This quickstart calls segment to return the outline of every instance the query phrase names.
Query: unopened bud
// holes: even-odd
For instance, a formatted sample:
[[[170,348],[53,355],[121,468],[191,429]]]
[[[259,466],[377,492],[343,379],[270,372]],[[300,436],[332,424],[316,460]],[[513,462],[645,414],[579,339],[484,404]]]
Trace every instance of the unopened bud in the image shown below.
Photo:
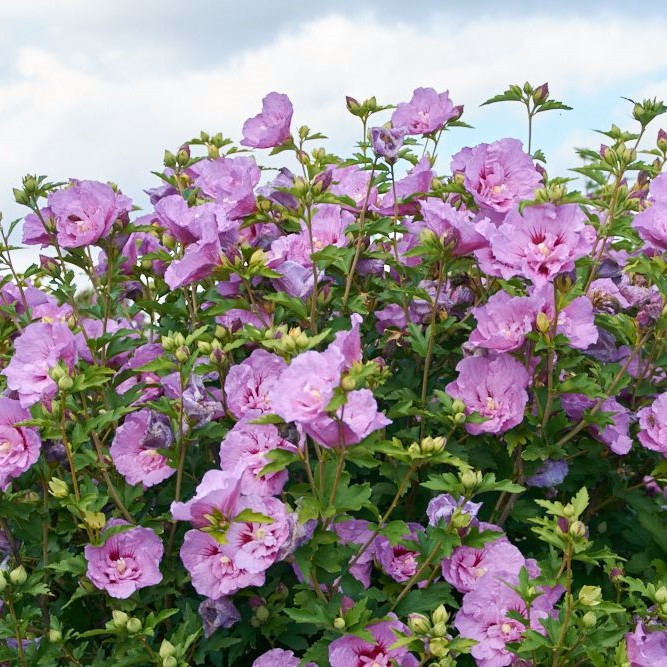
[[[187,346],[182,345],[175,351],[174,355],[178,362],[184,363],[189,357],[190,352]]]
[[[165,658],[171,656],[175,654],[176,650],[174,646],[171,642],[166,639],[164,639],[161,644],[159,651],[160,658]]]
[[[269,609],[264,605],[260,605],[255,611],[255,615],[259,621],[263,622],[267,621],[270,615]]]
[[[112,617],[114,625],[118,628],[125,628],[129,620],[128,614],[122,611],[118,610],[112,610]]]
[[[333,624],[334,628],[340,631],[344,630],[346,626],[346,624],[345,619],[339,616],[334,619]]]
[[[295,340],[297,347],[302,348],[303,348],[307,347],[309,342],[308,337],[306,333],[303,332],[297,336]]]
[[[429,650],[432,655],[436,657],[445,657],[449,651],[448,645],[449,641],[444,637],[435,637],[430,640],[429,645]]]
[[[600,587],[596,586],[585,585],[580,590],[578,594],[578,598],[582,605],[587,606],[596,606],[600,604],[602,600],[602,592]]]
[[[423,635],[429,633],[431,629],[431,623],[428,617],[419,613],[411,613],[408,617],[408,626],[414,635]]]
[[[11,583],[17,586],[24,584],[27,580],[27,574],[26,569],[22,566],[24,565],[20,565],[9,572],[9,579]]]
[[[67,497],[69,494],[69,489],[68,484],[64,481],[60,479],[56,478],[52,478],[48,484],[50,494],[55,497],[61,499]]]
[[[65,375],[59,379],[57,383],[58,387],[61,391],[68,391],[72,389],[74,383],[71,377]]]
[[[101,512],[95,512],[85,511],[83,518],[85,524],[89,527],[94,530],[101,530],[105,526],[106,522],[105,515]]]
[[[3,573],[0,571],[0,593],[4,591],[5,590],[7,586],[7,582],[5,577]]]
[[[583,617],[583,623],[585,627],[590,628],[595,627],[597,620],[596,614],[592,611],[588,611]]]
[[[578,538],[585,537],[586,533],[586,527],[584,523],[580,521],[574,521],[569,528],[569,532],[573,537]]]
[[[551,327],[551,323],[548,316],[541,310],[536,317],[536,324],[538,331],[544,334],[548,333]]]
[[[465,406],[464,402],[460,399],[455,399],[452,403],[451,409],[452,413],[456,414],[465,412]]]
[[[563,511],[564,516],[570,518],[574,516],[576,512],[572,504],[570,503],[569,503],[564,506]]]
[[[482,475],[481,471],[465,470],[460,476],[460,481],[464,488],[468,493],[474,490],[478,487],[482,480]]]
[[[657,137],[657,145],[660,150],[667,153],[667,132],[663,129],[659,129]]]
[[[432,632],[433,636],[438,637],[445,637],[447,634],[447,625],[444,623],[436,623],[433,627]]]
[[[465,423],[466,419],[466,417],[465,413],[458,413],[453,416],[453,420],[455,424],[461,424]]]
[[[656,602],[661,603],[659,604],[667,603],[667,589],[663,586],[662,586],[656,591],[655,596],[655,598]]]
[[[163,162],[166,167],[173,168],[176,166],[176,157],[171,151],[165,150]]]
[[[221,325],[216,325],[214,333],[214,335],[217,339],[221,340],[225,338],[227,334],[227,332],[226,328]]]
[[[173,656],[168,656],[162,660],[162,667],[177,667],[178,663],[177,659]]]
[[[53,643],[57,643],[58,642],[62,639],[62,635],[61,631],[54,628],[50,628],[48,632],[48,638],[49,642]]]
[[[344,391],[348,392],[354,390],[356,386],[356,382],[355,379],[349,376],[344,376],[341,381],[341,387]]]
[[[142,627],[142,624],[139,618],[132,617],[127,621],[126,630],[131,634],[135,634],[141,631]]]
[[[449,621],[450,615],[445,606],[441,604],[435,610],[432,614],[432,619],[435,624],[441,623],[445,624]]]
[[[201,341],[197,341],[197,345],[198,349],[202,354],[206,354],[207,355],[211,353],[212,349],[211,343],[210,343],[206,341],[199,340]]]

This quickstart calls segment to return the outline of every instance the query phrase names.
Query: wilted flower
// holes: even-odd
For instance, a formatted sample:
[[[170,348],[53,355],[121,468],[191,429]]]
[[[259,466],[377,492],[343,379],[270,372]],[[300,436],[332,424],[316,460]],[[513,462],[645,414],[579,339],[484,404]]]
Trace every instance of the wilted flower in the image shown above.
[[[395,162],[402,147],[405,131],[401,128],[394,129],[381,127],[373,127],[371,130],[371,141],[373,149],[376,155],[385,159],[391,163]]]
[[[290,137],[290,127],[293,111],[292,103],[286,95],[271,91],[262,101],[262,112],[256,116],[245,121],[243,128],[243,139],[240,143],[245,146],[260,148],[268,148],[277,146],[285,142]]]
[[[230,628],[242,619],[238,610],[229,598],[223,597],[217,600],[206,598],[199,606],[198,611],[203,623],[204,633],[205,637],[209,637],[219,628]]]
[[[392,116],[391,120],[393,128],[403,128],[406,134],[426,134],[434,132],[442,128],[451,118],[457,118],[460,114],[449,98],[449,90],[439,94],[432,88],[416,88],[410,102],[398,104]]]

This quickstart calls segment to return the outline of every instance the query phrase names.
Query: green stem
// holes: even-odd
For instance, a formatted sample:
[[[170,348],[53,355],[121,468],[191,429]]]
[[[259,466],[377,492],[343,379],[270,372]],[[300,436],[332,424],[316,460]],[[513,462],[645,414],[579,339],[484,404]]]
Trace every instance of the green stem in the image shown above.
[[[390,611],[392,611],[396,608],[409,592],[414,584],[420,579],[423,573],[437,555],[441,551],[443,543],[441,538],[435,545],[423,563],[411,578],[407,582],[399,595],[391,606]]]

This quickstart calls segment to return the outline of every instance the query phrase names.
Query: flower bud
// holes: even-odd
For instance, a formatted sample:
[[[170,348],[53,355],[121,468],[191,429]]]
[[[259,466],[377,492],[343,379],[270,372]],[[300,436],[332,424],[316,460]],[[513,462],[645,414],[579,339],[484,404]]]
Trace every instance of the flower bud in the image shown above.
[[[57,381],[58,386],[61,391],[68,391],[72,389],[74,383],[71,377],[66,375],[62,377]]]
[[[270,615],[269,609],[264,605],[260,605],[255,611],[255,615],[260,622],[264,622],[267,621]]]
[[[348,110],[351,114],[357,115],[361,107],[360,103],[354,98],[350,96],[346,96],[346,106]]]
[[[176,650],[173,644],[166,639],[164,639],[161,644],[159,651],[160,657],[164,659],[175,654]]]
[[[183,345],[175,350],[174,356],[177,360],[182,363],[186,362],[188,358],[190,353],[188,347]]]
[[[662,614],[667,616],[667,603],[663,603],[660,607]]]
[[[106,523],[105,515],[101,512],[95,512],[85,511],[83,518],[85,524],[89,527],[94,530],[101,530]]]
[[[161,336],[161,345],[165,352],[169,352],[174,349],[175,344],[173,338],[169,336]]]
[[[6,589],[7,583],[6,579],[3,573],[0,570],[0,593],[1,593]]]
[[[339,616],[334,619],[333,624],[334,628],[340,631],[344,630],[346,626],[346,624],[345,619]]]
[[[462,424],[466,422],[466,417],[465,413],[458,413],[453,416],[454,423],[457,424]]]
[[[576,538],[580,538],[585,537],[586,533],[586,527],[584,523],[580,521],[575,521],[570,525],[569,530],[570,535]]]
[[[171,151],[165,150],[164,155],[163,162],[166,167],[173,168],[176,166],[176,157]]]
[[[570,518],[574,516],[575,514],[575,510],[572,504],[570,503],[569,503],[564,506],[563,511],[564,516]]]
[[[659,129],[657,137],[657,146],[662,152],[667,152],[667,132],[663,129]]]
[[[655,598],[656,602],[661,603],[659,604],[667,603],[667,589],[663,586],[662,586],[656,591],[655,596]]]
[[[309,341],[308,337],[306,333],[302,332],[297,336],[295,340],[297,347],[302,348],[302,349],[307,347],[309,342]]]
[[[536,324],[538,331],[544,334],[548,333],[551,327],[551,323],[547,315],[541,310],[536,317]]]
[[[24,565],[20,565],[9,572],[9,576],[10,582],[14,585],[19,586],[23,584],[27,581],[27,574],[26,569],[22,566]]]
[[[478,487],[482,480],[482,475],[481,471],[467,470],[460,474],[460,481],[467,493],[474,491]]]
[[[544,102],[548,98],[549,92],[549,87],[547,82],[535,88],[532,95],[533,101],[537,104]]]
[[[142,627],[142,624],[139,618],[134,617],[130,617],[126,624],[127,631],[131,634],[135,634],[141,631]]]
[[[349,376],[344,376],[341,381],[341,388],[347,392],[352,391],[356,388],[356,383],[355,379]]]
[[[49,493],[56,498],[62,499],[69,495],[69,489],[68,484],[64,481],[60,479],[56,478],[52,478],[48,484],[49,489]]]
[[[595,627],[597,620],[596,614],[592,611],[588,611],[583,617],[583,623],[586,628],[591,628]]]
[[[602,600],[602,592],[600,587],[596,586],[585,585],[580,590],[578,594],[578,598],[582,605],[587,606],[596,606],[600,604]]]
[[[464,402],[460,399],[455,399],[452,403],[451,409],[453,414],[457,414],[465,412],[465,406]]]
[[[205,341],[199,340],[201,341],[197,341],[197,346],[199,351],[203,354],[207,355],[211,353],[212,347],[211,343]]]
[[[162,667],[177,667],[178,663],[177,659],[173,656],[168,656],[162,660]]]
[[[445,606],[441,604],[434,611],[431,615],[432,619],[434,623],[446,623],[449,621],[450,615],[448,611],[446,610]]]
[[[54,643],[55,643],[59,642],[62,638],[62,634],[60,630],[54,628],[50,628],[48,632],[48,638],[49,642]]]
[[[430,653],[436,657],[442,657],[446,656],[449,650],[448,646],[449,642],[446,638],[442,637],[437,637],[430,640],[429,645],[429,649]]]
[[[408,626],[414,635],[423,635],[429,633],[431,629],[431,623],[428,617],[419,613],[411,613],[408,617]]]
[[[112,613],[113,624],[118,628],[125,628],[129,620],[128,614],[122,611],[118,610],[113,610]]]
[[[445,637],[447,634],[447,627],[446,623],[439,622],[441,623],[436,623],[433,627],[432,632],[433,637]]]

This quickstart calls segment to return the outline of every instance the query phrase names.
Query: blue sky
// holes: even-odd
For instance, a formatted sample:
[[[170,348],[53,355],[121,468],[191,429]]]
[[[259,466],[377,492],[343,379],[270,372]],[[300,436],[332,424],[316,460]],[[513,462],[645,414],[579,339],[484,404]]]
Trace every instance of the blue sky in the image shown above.
[[[630,124],[630,105],[619,98],[667,97],[667,5],[663,0],[642,2],[641,13],[625,1],[587,2],[565,0],[547,5],[528,1],[471,3],[337,0],[326,4],[302,0],[281,3],[267,0],[222,1],[118,0],[25,0],[0,3],[0,180],[0,209],[8,220],[22,213],[12,201],[11,190],[26,172],[44,173],[59,180],[75,177],[115,181],[142,206],[147,203],[141,189],[157,184],[149,170],[160,168],[163,148],[175,148],[203,128],[238,140],[243,120],[259,111],[261,97],[272,89],[289,94],[295,105],[295,125],[306,123],[330,136],[327,147],[341,153],[358,138],[357,121],[344,110],[345,94],[361,98],[375,94],[382,103],[405,101],[417,85],[449,90],[453,101],[466,107],[465,119],[476,127],[448,135],[439,166],[445,172],[450,154],[462,146],[514,135],[525,141],[525,119],[518,106],[507,105],[479,108],[481,102],[513,82],[549,83],[553,94],[575,108],[574,112],[545,114],[537,120],[534,145],[545,150],[553,173],[577,165],[572,146],[600,143],[592,130]]]

